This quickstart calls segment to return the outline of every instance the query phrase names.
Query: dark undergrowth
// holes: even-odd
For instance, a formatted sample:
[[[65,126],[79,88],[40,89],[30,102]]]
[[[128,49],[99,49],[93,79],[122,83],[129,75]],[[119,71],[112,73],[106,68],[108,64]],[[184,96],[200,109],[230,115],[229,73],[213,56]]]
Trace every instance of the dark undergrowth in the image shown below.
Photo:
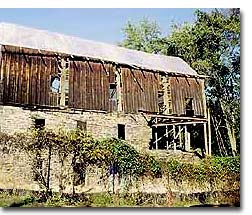
[[[166,194],[144,193],[120,194],[103,193],[81,194],[66,194],[52,193],[49,197],[43,192],[34,192],[26,191],[20,192],[0,191],[0,206],[3,207],[191,207],[195,206],[202,207],[240,207],[239,189],[234,191],[222,192],[210,192],[186,194],[176,193],[170,193],[170,197]]]

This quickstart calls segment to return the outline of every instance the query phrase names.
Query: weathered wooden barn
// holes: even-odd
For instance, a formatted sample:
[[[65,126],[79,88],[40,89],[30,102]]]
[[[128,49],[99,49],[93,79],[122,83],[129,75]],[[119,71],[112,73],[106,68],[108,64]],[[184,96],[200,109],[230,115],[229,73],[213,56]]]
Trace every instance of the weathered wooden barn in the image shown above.
[[[206,154],[211,154],[211,140],[209,140],[209,127],[204,87],[205,77],[197,74],[187,63],[180,58],[147,53],[59,34],[6,23],[0,23],[0,132],[12,132],[19,129],[27,128],[33,124],[56,127],[63,126],[71,128],[78,127],[85,129],[98,136],[111,136],[125,139],[132,144],[148,150],[157,149],[180,151],[189,151],[194,148],[203,148]],[[203,139],[198,141],[201,145],[194,145],[192,134],[195,129],[200,129],[203,135]]]

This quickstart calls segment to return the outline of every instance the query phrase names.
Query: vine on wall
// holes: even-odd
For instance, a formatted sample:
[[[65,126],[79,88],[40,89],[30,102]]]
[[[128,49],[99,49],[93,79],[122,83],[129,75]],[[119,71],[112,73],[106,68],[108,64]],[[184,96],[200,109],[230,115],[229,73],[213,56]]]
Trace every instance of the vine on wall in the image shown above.
[[[108,176],[117,174],[121,177],[129,177],[136,180],[140,177],[145,176],[155,178],[164,176],[168,178],[168,185],[171,178],[178,185],[186,182],[204,186],[208,182],[213,188],[224,181],[232,187],[233,184],[240,181],[240,157],[217,157],[207,158],[195,163],[187,163],[179,161],[175,159],[171,159],[167,161],[160,161],[146,153],[137,151],[134,147],[121,140],[113,138],[96,139],[90,134],[79,129],[69,130],[60,129],[54,130],[45,128],[41,129],[31,129],[27,131],[17,133],[10,135],[0,133],[0,144],[2,151],[6,153],[11,147],[28,153],[33,159],[33,168],[34,178],[48,193],[50,190],[50,161],[52,153],[56,154],[62,167],[70,160],[70,165],[72,169],[73,193],[74,191],[74,186],[85,183],[85,176],[87,168],[94,165],[102,169],[104,180],[108,179]],[[65,174],[62,168],[60,176],[60,189],[64,190],[64,182],[69,175]]]

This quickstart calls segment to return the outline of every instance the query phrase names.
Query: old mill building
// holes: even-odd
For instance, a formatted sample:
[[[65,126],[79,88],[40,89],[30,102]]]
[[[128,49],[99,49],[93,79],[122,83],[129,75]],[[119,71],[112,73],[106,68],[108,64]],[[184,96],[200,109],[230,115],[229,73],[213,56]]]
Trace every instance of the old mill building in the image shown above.
[[[141,52],[99,42],[95,42],[51,32],[5,23],[0,23],[0,131],[9,133],[28,128],[35,124],[49,127],[80,128],[92,133],[96,137],[117,137],[125,140],[140,150],[168,150],[168,152],[191,151],[196,148],[202,148],[206,154],[211,154],[211,146],[209,138],[210,133],[204,88],[205,77],[198,74],[181,58]],[[193,134],[197,129],[202,134],[202,138],[195,140]]]

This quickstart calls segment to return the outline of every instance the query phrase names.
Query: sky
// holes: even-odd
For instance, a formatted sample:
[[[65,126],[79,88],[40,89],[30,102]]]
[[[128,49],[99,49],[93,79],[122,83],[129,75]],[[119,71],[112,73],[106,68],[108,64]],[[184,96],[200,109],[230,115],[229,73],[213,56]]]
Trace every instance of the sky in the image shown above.
[[[155,20],[160,25],[162,33],[167,36],[170,33],[172,24],[176,23],[193,22],[194,20],[194,13],[195,9],[185,8],[187,9],[174,9],[170,8],[154,9],[125,9],[127,8],[119,9],[97,9],[99,8],[91,9],[42,9],[6,9],[0,8],[0,22],[8,22],[50,31],[56,32],[79,37],[90,40],[98,41],[112,44],[116,44],[124,39],[122,29],[128,21],[137,22],[145,17],[151,20]],[[202,9],[209,12],[212,9]]]

